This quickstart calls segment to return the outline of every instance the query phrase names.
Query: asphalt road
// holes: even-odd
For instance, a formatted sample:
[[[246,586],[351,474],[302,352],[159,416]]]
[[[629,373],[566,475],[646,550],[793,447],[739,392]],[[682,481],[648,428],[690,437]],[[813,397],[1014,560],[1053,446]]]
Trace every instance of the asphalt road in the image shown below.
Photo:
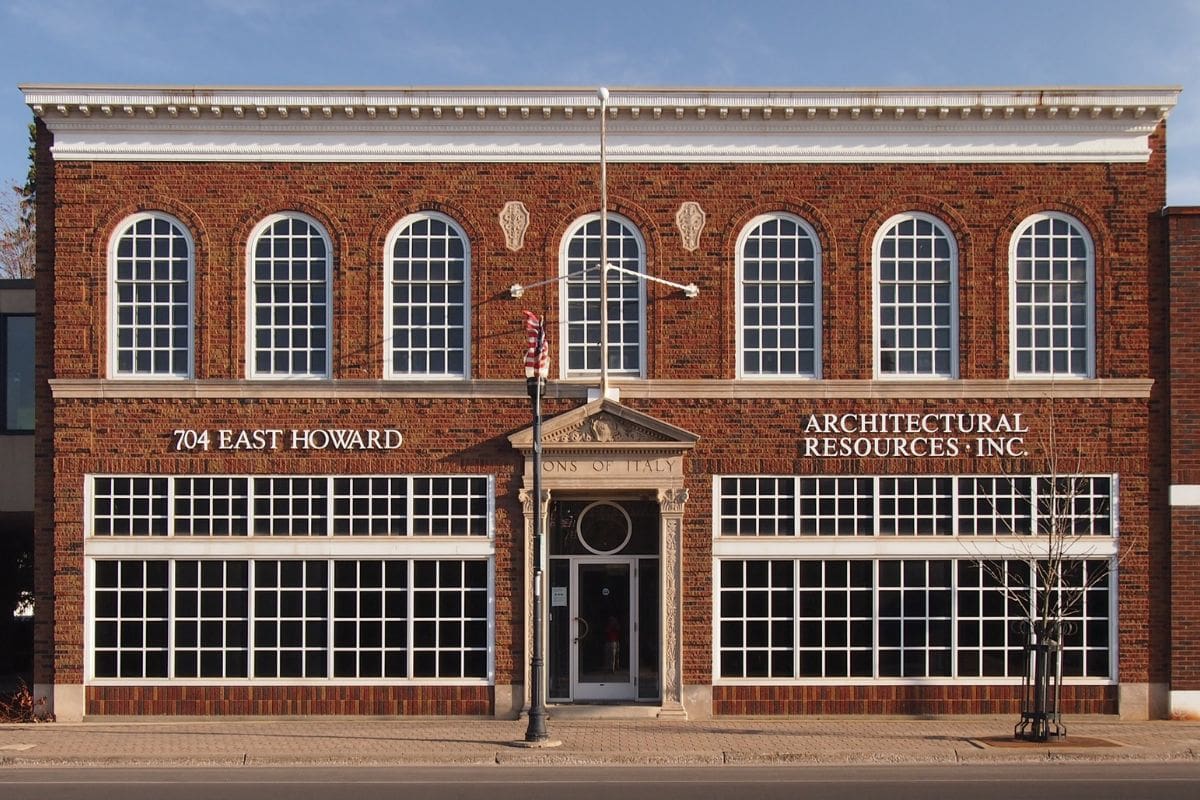
[[[674,800],[678,798],[735,798],[741,800],[824,798],[907,800],[942,798],[984,800],[1035,797],[1059,800],[1105,800],[1112,799],[1195,800],[1200,796],[1200,763],[1030,764],[995,766],[837,766],[664,768],[636,766],[556,767],[236,768],[0,768],[0,796],[8,800],[85,800],[304,800],[311,797],[332,800],[394,800],[398,797],[473,800],[529,800],[547,798],[578,800]]]

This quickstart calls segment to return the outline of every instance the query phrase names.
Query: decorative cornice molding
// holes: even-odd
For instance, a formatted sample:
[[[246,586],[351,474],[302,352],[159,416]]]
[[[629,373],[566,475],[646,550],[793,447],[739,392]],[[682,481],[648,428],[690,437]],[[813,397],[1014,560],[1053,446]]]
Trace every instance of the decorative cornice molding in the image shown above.
[[[792,399],[822,401],[848,399],[858,400],[1101,399],[1107,400],[1148,399],[1154,382],[1150,379],[1106,379],[1073,381],[973,380],[918,381],[842,380],[755,381],[743,380],[648,380],[626,381],[613,379],[622,397],[641,399]],[[395,381],[137,380],[55,379],[50,381],[53,399],[170,400],[286,399],[301,400],[381,399],[528,399],[525,380]],[[595,382],[550,381],[545,396],[557,399],[584,399]]]
[[[62,160],[529,161],[593,161],[597,152],[595,92],[578,89],[179,89],[146,87],[26,86],[26,101],[55,134],[55,157]],[[1149,154],[1147,137],[1176,104],[1179,90],[1171,87],[1060,89],[613,90],[610,95],[609,157],[615,161],[879,162],[884,161],[1145,161]]]
[[[180,87],[29,84],[21,87],[26,101],[39,116],[92,116],[111,119],[162,116],[196,119],[241,111],[242,117],[318,117],[355,116],[357,112],[383,120],[396,119],[404,114],[463,117],[573,118],[577,110],[593,118],[599,106],[595,88],[437,87],[411,88],[363,87]],[[870,119],[886,116],[944,120],[952,116],[1015,119],[1041,116],[1051,119],[1062,117],[1162,118],[1177,104],[1179,87],[1151,87],[904,88],[796,89],[733,88],[610,88],[607,104],[614,118],[628,117],[678,120],[711,109],[728,119],[754,120],[835,118]]]
[[[606,153],[610,162],[643,163],[983,163],[1146,163],[1150,154],[1146,133],[1135,132],[1130,136],[1097,138],[1085,137],[1015,141],[1007,145],[997,145],[993,134],[955,139],[944,137],[914,144],[902,137],[854,137],[858,142],[832,136],[825,140],[796,139],[789,143],[772,142],[762,137],[712,137],[711,141],[623,143],[613,134]],[[64,132],[56,137],[53,154],[58,161],[154,161],[431,162],[518,162],[567,163],[595,161],[596,145],[585,142],[546,143],[543,137],[530,137],[529,141],[466,142],[448,137],[442,142],[425,135],[419,142],[393,136],[367,137],[357,141],[301,142],[282,140],[276,135],[222,142],[196,142],[194,137],[154,135],[140,142],[110,141],[90,136],[76,137]]]

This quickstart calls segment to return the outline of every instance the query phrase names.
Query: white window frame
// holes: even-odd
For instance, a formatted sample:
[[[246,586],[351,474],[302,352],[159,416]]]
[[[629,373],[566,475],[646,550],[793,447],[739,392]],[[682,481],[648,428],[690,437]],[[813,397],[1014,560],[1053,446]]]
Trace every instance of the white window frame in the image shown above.
[[[270,215],[258,223],[248,238],[246,249],[246,373],[249,378],[267,380],[310,379],[314,380],[327,379],[332,375],[333,314],[332,279],[334,263],[331,237],[320,222],[308,215],[293,211],[285,211]],[[271,227],[281,221],[299,220],[309,225],[323,241],[325,248],[325,326],[324,336],[325,370],[317,372],[310,369],[304,372],[259,371],[257,367],[256,324],[256,279],[255,272],[256,250],[259,238]],[[285,283],[289,287],[310,281],[293,281],[290,276],[286,281],[270,280],[270,284]],[[311,337],[313,326],[310,319],[307,329]],[[310,361],[313,350],[310,343],[308,350]],[[293,352],[294,348],[288,347],[288,353]],[[276,308],[273,301],[269,307]]]
[[[1096,258],[1095,243],[1090,231],[1081,221],[1070,215],[1058,212],[1046,211],[1031,215],[1023,220],[1014,230],[1009,242],[1009,360],[1011,377],[1030,380],[1087,380],[1096,378],[1096,356],[1097,358],[1095,309],[1096,297]],[[1064,222],[1075,230],[1083,240],[1088,250],[1086,266],[1086,320],[1087,358],[1086,373],[1054,372],[1052,363],[1050,372],[1023,372],[1018,369],[1017,324],[1017,281],[1016,266],[1018,241],[1036,223],[1043,220]],[[1052,324],[1049,328],[1052,334],[1057,328]]]
[[[84,476],[84,622],[85,684],[109,686],[192,685],[461,685],[476,686],[493,685],[495,678],[495,627],[496,567],[494,530],[495,506],[495,477],[480,475],[447,476],[437,475],[383,476],[379,477],[439,478],[446,477],[487,478],[487,535],[415,535],[239,536],[218,535],[95,536],[93,532],[94,479],[100,477],[136,477],[90,474]],[[176,562],[193,560],[250,561],[300,560],[329,562],[326,584],[327,676],[310,678],[174,677]],[[387,561],[409,562],[408,597],[417,591],[413,578],[418,561],[476,561],[485,564],[487,599],[485,676],[456,678],[412,677],[412,658],[416,648],[411,633],[417,621],[411,602],[407,612],[409,677],[354,678],[333,676],[335,611],[333,603],[336,586],[333,561]],[[100,560],[168,561],[168,678],[96,678],[94,647],[96,567]],[[253,675],[255,566],[251,563],[248,578],[249,594],[248,675]],[[295,476],[220,475],[216,476],[169,476],[167,498],[169,514],[174,514],[174,477],[248,477],[290,478]],[[365,476],[328,475],[330,488],[337,479]],[[174,527],[169,516],[168,532]],[[412,511],[410,491],[409,520]],[[334,517],[330,501],[329,516]]]
[[[469,379],[472,373],[471,332],[472,281],[473,273],[471,242],[461,224],[451,217],[436,211],[421,211],[404,216],[390,230],[385,240],[383,256],[383,375],[386,380],[413,380],[417,381]],[[432,220],[444,223],[457,234],[463,245],[463,279],[462,326],[463,338],[462,353],[463,363],[461,372],[398,372],[393,369],[393,342],[394,332],[393,318],[394,290],[393,269],[394,247],[398,237],[414,224],[423,220]],[[450,352],[447,345],[442,351]]]
[[[959,250],[956,238],[949,226],[940,218],[923,212],[911,211],[894,215],[883,222],[875,233],[872,248],[872,354],[874,379],[883,380],[953,380],[959,378],[959,339],[960,335],[959,304]],[[893,372],[882,371],[881,345],[880,306],[880,248],[887,234],[900,223],[908,220],[928,222],[944,235],[949,244],[951,265],[950,274],[950,319],[948,324],[950,336],[949,373]],[[915,329],[915,323],[910,328]]]
[[[569,332],[571,325],[581,323],[568,317],[569,304],[567,287],[569,243],[588,224],[601,218],[600,213],[591,213],[579,217],[570,224],[560,243],[558,272],[560,277],[559,300],[559,377],[563,379],[576,378],[590,378],[600,375],[601,370],[573,370],[569,368]],[[646,374],[647,355],[646,280],[638,277],[638,367],[636,371],[609,368],[608,374],[615,377],[644,378]],[[647,257],[645,240],[639,228],[625,216],[609,211],[607,215],[609,222],[617,222],[630,231],[638,246],[639,254],[636,271],[645,275]],[[613,280],[623,280],[631,277],[620,273],[615,273],[618,277]],[[593,280],[592,272],[600,273],[598,267],[590,271],[587,280]],[[595,341],[594,346],[599,349],[601,342]],[[584,342],[585,349],[594,343]],[[615,345],[610,339],[609,344],[611,350]],[[611,264],[613,255],[610,250],[609,258]],[[602,353],[600,358],[605,358],[607,354]]]
[[[736,242],[736,356],[738,377],[753,380],[802,379],[820,379],[822,375],[823,317],[822,292],[822,253],[820,241],[814,228],[801,217],[787,212],[771,212],[756,216],[743,228]],[[787,221],[794,224],[811,240],[813,248],[813,320],[811,328],[813,339],[813,368],[811,372],[796,371],[789,373],[747,372],[745,365],[745,310],[744,295],[745,277],[744,264],[745,260],[744,249],[748,238],[764,224],[771,221]],[[791,329],[798,334],[805,328],[798,324]],[[777,279],[773,286],[780,287],[785,285],[783,281]],[[782,332],[785,327],[777,323],[774,331]],[[799,264],[803,261],[797,256],[793,263]],[[801,285],[798,281],[788,285]],[[783,261],[777,257],[776,263]]]
[[[106,284],[107,292],[107,342],[106,373],[108,378],[114,380],[178,381],[194,378],[196,341],[195,336],[195,293],[196,263],[195,240],[189,228],[175,216],[159,211],[144,211],[127,216],[116,225],[108,243]],[[181,233],[188,246],[187,285],[187,319],[186,334],[187,366],[184,372],[157,373],[132,371],[122,372],[118,370],[118,330],[117,251],[120,242],[136,224],[145,220],[165,220]],[[133,350],[135,357],[138,350],[135,344]]]

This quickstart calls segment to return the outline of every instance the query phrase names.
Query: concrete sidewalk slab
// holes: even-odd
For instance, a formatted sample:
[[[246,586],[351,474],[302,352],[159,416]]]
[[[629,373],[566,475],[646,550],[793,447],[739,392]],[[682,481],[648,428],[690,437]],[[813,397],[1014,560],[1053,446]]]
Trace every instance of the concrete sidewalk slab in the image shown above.
[[[524,737],[525,721],[469,718],[387,719],[274,718],[269,720],[148,720],[0,725],[0,766],[121,765],[489,765],[646,765],[995,763],[1061,761],[1200,761],[1200,723],[1167,721],[1132,723],[1103,717],[1069,721],[1070,737],[1053,745],[1011,744],[1011,717],[880,718],[724,718],[700,721],[626,720],[550,720],[549,733],[563,745],[553,749],[527,749],[513,745]],[[1007,740],[1011,746],[988,744]]]

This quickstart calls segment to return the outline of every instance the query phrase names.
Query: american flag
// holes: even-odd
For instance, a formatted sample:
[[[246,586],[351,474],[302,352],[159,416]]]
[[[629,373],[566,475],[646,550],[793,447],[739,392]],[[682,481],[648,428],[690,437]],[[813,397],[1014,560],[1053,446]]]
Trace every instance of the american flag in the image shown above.
[[[542,318],[529,311],[524,311],[524,328],[527,340],[527,348],[524,364],[527,378],[537,377],[544,378],[548,376],[549,363],[547,338]]]

